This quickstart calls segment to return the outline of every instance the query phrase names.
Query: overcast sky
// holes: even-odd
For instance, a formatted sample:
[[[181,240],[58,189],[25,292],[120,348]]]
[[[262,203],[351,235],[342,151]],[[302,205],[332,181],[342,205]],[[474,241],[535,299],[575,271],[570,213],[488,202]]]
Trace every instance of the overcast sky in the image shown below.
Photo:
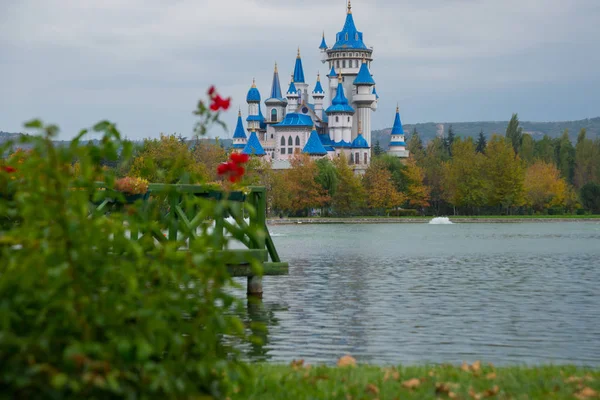
[[[278,62],[283,85],[286,89],[299,45],[301,49],[305,73],[312,90],[318,70],[323,76],[329,71],[321,62],[318,47],[324,30],[329,46],[345,21],[347,0],[0,0],[0,131],[21,132],[23,122],[35,116],[60,125],[65,139],[102,118],[113,120],[128,138],[158,137],[161,132],[189,135],[195,121],[191,113],[208,86],[214,83],[222,94],[233,98],[232,110],[225,115],[228,132],[215,128],[211,134],[223,137],[232,136],[238,105],[246,116],[245,96],[254,76],[264,100],[269,93],[274,61]],[[600,0],[353,0],[354,19],[367,45],[375,47],[372,69],[381,101],[373,121],[374,130],[392,125],[396,103],[400,105],[403,123],[496,120],[508,120],[512,112],[518,112],[521,120],[556,121],[600,116]]]

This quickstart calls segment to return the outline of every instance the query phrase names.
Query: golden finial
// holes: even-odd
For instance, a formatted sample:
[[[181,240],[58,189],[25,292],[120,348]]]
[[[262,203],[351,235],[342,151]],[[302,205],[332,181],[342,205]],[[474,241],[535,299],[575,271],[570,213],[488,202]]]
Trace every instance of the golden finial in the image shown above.
[[[241,113],[241,107],[239,107],[238,117],[239,116],[240,118],[242,114]]]
[[[275,62],[274,71],[276,73],[278,73],[278,69],[277,62]]]
[[[338,74],[338,82],[341,83],[343,82],[343,79],[341,69]]]
[[[325,38],[325,34],[323,29],[322,37]]]
[[[294,76],[292,73],[291,78],[291,83],[294,83]]]
[[[363,57],[362,62],[364,65],[366,63],[366,59],[367,58]]]
[[[252,88],[256,88],[255,79],[254,77],[253,80]]]
[[[320,72],[318,72],[317,79],[318,82],[320,82]]]
[[[352,10],[351,12],[352,7],[351,4],[351,0],[348,0],[348,7],[347,5],[348,10],[348,14],[352,14]]]
[[[300,51],[300,47],[298,47],[297,57],[298,59],[301,58]]]
[[[397,104],[396,113],[399,113],[399,104]]]

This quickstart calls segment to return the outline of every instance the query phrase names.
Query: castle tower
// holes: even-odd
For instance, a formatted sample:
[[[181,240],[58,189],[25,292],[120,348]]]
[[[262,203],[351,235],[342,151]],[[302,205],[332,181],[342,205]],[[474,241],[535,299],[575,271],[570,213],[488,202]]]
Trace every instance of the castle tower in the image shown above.
[[[248,112],[247,123],[247,128],[248,132],[257,131],[260,129],[260,113],[259,109],[261,98],[260,94],[256,86],[255,80],[253,78],[253,83],[247,95]]]
[[[341,73],[338,77],[338,85],[336,95],[333,99],[330,107],[325,111],[329,118],[329,129],[336,147],[349,147],[352,140],[352,132],[353,116],[355,111],[349,104],[348,100],[344,94],[343,79]]]
[[[371,156],[370,146],[366,139],[363,137],[362,130],[362,125],[360,119],[358,122],[358,132],[357,136],[353,141],[351,147],[351,159],[356,166],[360,169],[365,170],[368,165],[369,165]]]
[[[238,118],[235,131],[233,137],[233,148],[235,152],[241,152],[246,145],[247,141],[245,130],[243,125],[241,113],[241,108],[238,114]]]
[[[406,150],[405,137],[400,117],[399,111],[399,107],[397,107],[396,112],[394,123],[391,133],[391,139],[389,147],[388,154],[398,157],[402,158],[406,158],[409,156],[409,152],[410,151]]]
[[[275,123],[279,122],[284,119],[287,104],[287,100],[283,96],[280,83],[277,64],[275,63],[272,86],[271,91],[270,97],[265,101],[267,116],[267,121],[270,123]]]
[[[328,76],[329,80],[329,96],[330,102],[335,96],[338,84],[338,75],[334,68],[332,67],[330,72]]]
[[[323,114],[324,101],[325,93],[322,87],[320,80],[320,73],[317,77],[317,82],[315,88],[312,93],[312,95],[315,107],[314,111],[317,116],[322,119],[324,115]]]
[[[353,103],[357,109],[357,119],[362,125],[362,131],[365,139],[370,146],[371,142],[371,119],[372,107],[376,100],[376,96],[372,93],[372,89],[375,84],[367,65],[366,60],[363,60],[361,67],[358,74],[353,83],[356,87],[356,93],[353,98]]]
[[[321,52],[321,59],[322,63],[325,63],[327,60],[327,54],[326,52],[328,48],[327,43],[326,45],[325,34],[323,30],[322,40],[320,45],[319,48]]]
[[[286,114],[289,113],[295,113],[298,107],[299,96],[298,91],[295,85],[294,78],[292,77],[289,88],[286,94],[287,100],[287,110]]]
[[[308,104],[308,85],[305,81],[304,73],[302,63],[300,52],[300,48],[298,48],[298,51],[294,71],[293,80],[297,89],[299,98],[297,103],[300,104],[304,101]]]

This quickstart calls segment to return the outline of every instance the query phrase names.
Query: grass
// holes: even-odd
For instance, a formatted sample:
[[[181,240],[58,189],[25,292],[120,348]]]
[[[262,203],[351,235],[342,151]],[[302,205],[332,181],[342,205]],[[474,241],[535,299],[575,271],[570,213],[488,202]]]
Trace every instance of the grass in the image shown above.
[[[475,216],[455,215],[448,215],[443,217],[448,217],[451,219],[576,219],[600,219],[600,215],[580,215],[567,214],[563,215],[479,215]],[[361,219],[422,219],[429,220],[435,218],[435,216],[403,216],[399,217],[391,216],[390,217],[384,216],[362,216],[340,217],[318,217],[287,217],[284,219],[292,220],[315,219],[330,220]],[[268,219],[276,220],[280,218],[272,217]]]
[[[291,400],[312,399],[463,399],[600,399],[600,371],[569,366],[510,367],[495,368],[491,365],[484,365],[477,362],[472,365],[454,366],[425,366],[386,368],[371,366],[346,367],[306,366],[299,361],[288,366],[265,364],[252,365],[253,381],[245,383],[231,399]]]

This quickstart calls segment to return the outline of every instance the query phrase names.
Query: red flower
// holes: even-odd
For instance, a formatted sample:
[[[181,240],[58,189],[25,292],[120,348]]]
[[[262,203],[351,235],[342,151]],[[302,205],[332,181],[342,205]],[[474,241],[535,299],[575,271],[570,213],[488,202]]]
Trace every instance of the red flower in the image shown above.
[[[243,164],[248,162],[249,160],[249,156],[246,154],[232,153],[230,156],[230,160],[235,163],[238,164]]]
[[[216,91],[216,89],[214,85],[210,86],[210,87],[208,91],[208,95],[212,98]]]
[[[16,169],[14,167],[8,166],[2,166],[2,170],[8,173],[12,173],[16,172]]]
[[[212,104],[211,102],[210,109],[213,111],[219,111],[220,109],[227,110],[230,106],[231,98],[223,99],[220,95],[216,94],[212,99]]]

